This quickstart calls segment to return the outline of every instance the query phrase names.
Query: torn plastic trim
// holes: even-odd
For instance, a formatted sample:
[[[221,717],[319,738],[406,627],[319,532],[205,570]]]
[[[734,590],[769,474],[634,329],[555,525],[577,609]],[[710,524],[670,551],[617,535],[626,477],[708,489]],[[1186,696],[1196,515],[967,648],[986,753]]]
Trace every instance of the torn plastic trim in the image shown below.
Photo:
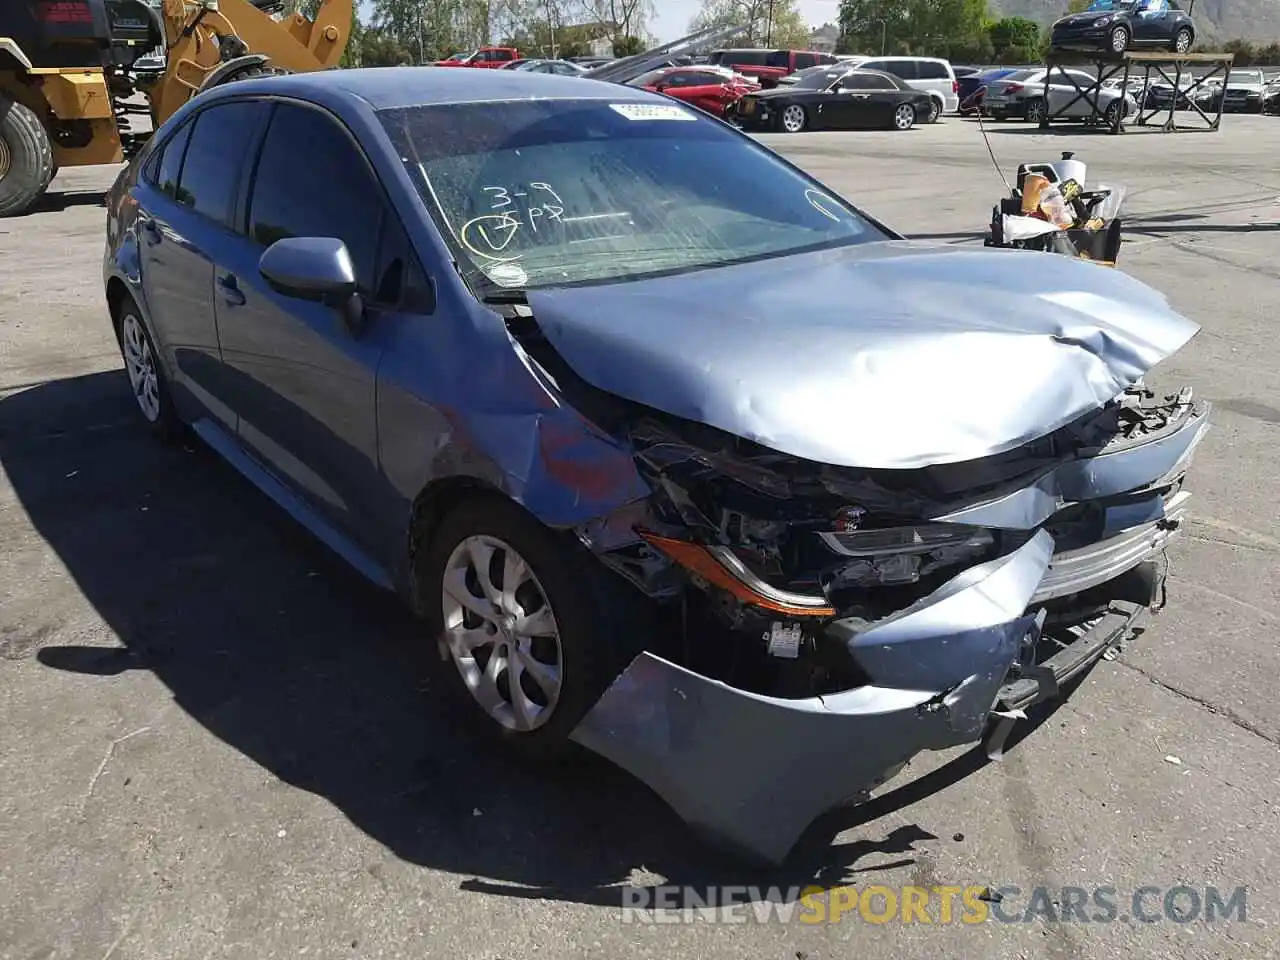
[[[1054,555],[1048,571],[1032,598],[1033,604],[1076,593],[1107,582],[1165,550],[1178,533],[1187,513],[1191,493],[1182,490],[1169,499],[1158,520],[1132,528],[1108,539]]]
[[[758,858],[780,863],[816,816],[851,799],[860,798],[918,752],[977,741],[1011,665],[1038,636],[1037,616],[1022,613],[1047,566],[1054,541],[1043,531],[1013,554],[968,570],[905,614],[862,635],[879,634],[874,656],[886,677],[915,680],[907,683],[879,682],[834,694],[791,700],[751,693],[714,680],[645,651],[636,657],[573,731],[571,738],[632,773],[658,793],[687,823],[724,844]]]
[[[965,570],[932,593],[908,607],[870,626],[860,618],[833,621],[827,628],[827,634],[844,642],[854,660],[877,685],[945,689],[948,683],[969,675],[975,663],[1007,657],[1006,666],[1018,652],[990,645],[1006,641],[997,628],[1022,616],[1049,568],[1055,544],[1051,534],[1042,530],[1012,553]]]
[[[1104,451],[1094,456],[1067,461],[1041,476],[1035,483],[1000,498],[929,518],[936,521],[1009,529],[1034,529],[1068,504],[1107,497],[1162,484],[1184,471],[1196,448],[1208,432],[1210,405],[1206,403],[1193,409],[1185,421],[1175,429],[1142,444],[1111,452]]]

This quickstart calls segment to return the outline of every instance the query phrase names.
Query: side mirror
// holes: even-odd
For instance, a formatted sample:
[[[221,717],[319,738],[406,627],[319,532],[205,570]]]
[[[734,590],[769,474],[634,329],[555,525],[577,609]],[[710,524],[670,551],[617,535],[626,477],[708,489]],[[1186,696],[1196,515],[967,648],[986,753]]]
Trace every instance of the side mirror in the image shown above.
[[[286,296],[323,304],[337,310],[351,335],[359,335],[363,328],[363,305],[357,290],[355,270],[344,242],[336,238],[318,237],[283,238],[272,244],[259,258],[259,271],[273,289]]]

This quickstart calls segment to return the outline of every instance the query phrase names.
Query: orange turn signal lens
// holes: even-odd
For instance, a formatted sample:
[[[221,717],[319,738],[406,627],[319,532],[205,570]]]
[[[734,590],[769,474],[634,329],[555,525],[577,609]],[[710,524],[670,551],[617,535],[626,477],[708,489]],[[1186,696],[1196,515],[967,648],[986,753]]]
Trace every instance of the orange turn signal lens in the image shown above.
[[[792,617],[833,617],[837,611],[823,598],[777,590],[755,576],[725,547],[712,547],[689,541],[666,537],[643,531],[638,531],[647,542],[691,573],[726,591],[742,602]]]

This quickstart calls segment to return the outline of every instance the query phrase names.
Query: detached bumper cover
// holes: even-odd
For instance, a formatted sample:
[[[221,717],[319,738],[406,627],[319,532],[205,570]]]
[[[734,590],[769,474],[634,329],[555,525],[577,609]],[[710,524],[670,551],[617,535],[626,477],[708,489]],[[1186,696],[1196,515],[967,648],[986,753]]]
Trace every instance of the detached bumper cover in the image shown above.
[[[1063,465],[1014,494],[936,519],[1029,531],[1029,539],[1012,553],[966,570],[913,605],[869,628],[861,621],[836,620],[825,627],[828,637],[843,641],[872,683],[833,695],[783,700],[743,691],[646,652],[636,657],[574,731],[572,738],[624,768],[653,788],[686,822],[725,845],[759,859],[781,863],[808,826],[825,811],[865,796],[916,754],[986,739],[990,753],[998,753],[1011,721],[994,712],[1023,709],[1057,694],[1058,685],[1079,674],[1122,640],[1164,587],[1163,551],[1179,529],[1189,493],[1159,494],[1180,478],[1208,426],[1207,407],[1191,411],[1154,438]],[[1117,601],[1044,661],[1037,663],[1045,601],[1137,574],[1151,595]],[[1103,538],[1087,547],[1055,553],[1053,537],[1041,526],[1066,505],[1120,495],[1127,497],[1120,507],[1107,509]]]
[[[702,676],[647,652],[637,657],[576,729],[572,738],[631,772],[661,795],[686,822],[731,847],[774,862],[783,860],[805,829],[823,812],[862,796],[889,772],[923,750],[944,748],[978,740],[1013,659],[1039,635],[1035,616],[1021,615],[1050,562],[1053,540],[1042,532],[1013,554],[970,570],[914,610],[860,635],[856,643],[888,674],[886,682],[824,697],[788,701],[745,692]],[[913,665],[939,682],[913,687],[894,684],[893,679],[907,680]]]

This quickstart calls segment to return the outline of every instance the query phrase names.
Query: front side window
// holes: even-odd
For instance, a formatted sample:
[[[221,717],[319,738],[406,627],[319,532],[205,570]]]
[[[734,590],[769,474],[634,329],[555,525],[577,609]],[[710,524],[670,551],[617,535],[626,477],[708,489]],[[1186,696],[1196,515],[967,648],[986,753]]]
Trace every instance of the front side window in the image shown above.
[[[264,140],[249,202],[249,235],[264,248],[286,237],[325,237],[341,239],[347,246],[362,294],[371,296],[376,286],[375,272],[380,225],[385,204],[380,188],[360,151],[337,121],[318,109],[292,104],[280,104],[273,115]]]
[[[452,244],[463,276],[479,291],[498,286],[533,288],[631,279],[885,239],[884,234],[848,205],[747,138],[680,104],[619,100],[554,100],[422,106],[378,111],[380,119],[444,237]]]

